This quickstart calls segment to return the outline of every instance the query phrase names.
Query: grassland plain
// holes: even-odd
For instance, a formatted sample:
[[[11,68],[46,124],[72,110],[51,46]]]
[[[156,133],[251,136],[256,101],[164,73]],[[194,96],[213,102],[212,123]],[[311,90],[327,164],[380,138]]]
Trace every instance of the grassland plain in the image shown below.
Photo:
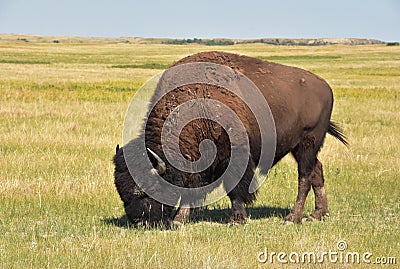
[[[352,146],[348,149],[328,136],[320,155],[324,167],[331,217],[323,222],[306,222],[301,225],[281,226],[281,220],[293,204],[297,190],[297,171],[294,160],[289,156],[272,169],[258,195],[258,199],[248,210],[250,218],[245,226],[228,227],[226,222],[229,212],[229,201],[224,199],[211,206],[189,223],[174,230],[138,229],[130,227],[122,217],[125,212],[113,184],[113,168],[111,160],[116,143],[120,143],[124,114],[134,93],[144,82],[174,61],[189,54],[211,49],[200,45],[176,46],[172,45],[108,44],[48,44],[12,41],[0,41],[0,268],[295,268],[302,267],[331,268],[355,267],[362,268],[396,268],[400,263],[400,157],[400,48],[383,46],[353,46],[289,47],[260,44],[226,46],[218,49],[305,68],[325,78],[333,88],[335,99],[333,119],[342,125]],[[313,252],[320,256],[323,252],[336,251],[344,256],[347,252],[372,253],[370,261],[392,263],[394,256],[397,264],[331,263],[326,256],[324,263],[297,263],[280,264],[275,255],[273,262],[260,263],[256,256],[267,248],[268,252],[300,253]],[[313,207],[313,197],[309,196],[304,214],[311,214]],[[344,240],[348,247],[343,251],[338,251],[337,242]]]

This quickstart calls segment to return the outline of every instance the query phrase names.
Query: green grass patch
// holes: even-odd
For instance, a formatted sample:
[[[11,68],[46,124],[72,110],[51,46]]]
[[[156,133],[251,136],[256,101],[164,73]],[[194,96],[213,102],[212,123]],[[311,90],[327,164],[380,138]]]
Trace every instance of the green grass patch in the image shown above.
[[[133,64],[117,65],[113,65],[112,68],[130,68],[147,69],[166,69],[169,65],[169,64],[151,63],[144,63],[142,64]]]
[[[8,59],[0,59],[0,64],[28,64],[26,65],[35,64],[49,64],[51,63],[47,61],[29,60],[24,60]]]
[[[274,56],[258,56],[259,59],[270,61],[283,61],[288,62],[286,61],[296,62],[301,61],[299,62],[308,61],[321,61],[325,62],[329,61],[338,60],[342,59],[342,56],[334,55],[278,55]]]

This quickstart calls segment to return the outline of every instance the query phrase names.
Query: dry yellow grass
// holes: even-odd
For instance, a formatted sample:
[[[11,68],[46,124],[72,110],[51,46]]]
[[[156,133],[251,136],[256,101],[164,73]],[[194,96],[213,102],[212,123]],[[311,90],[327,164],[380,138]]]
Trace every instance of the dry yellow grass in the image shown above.
[[[227,217],[229,203],[225,198],[208,209],[197,220],[171,231],[131,229],[122,219],[123,207],[113,185],[113,169],[111,161],[115,145],[120,142],[124,115],[129,102],[140,85],[161,70],[151,69],[154,64],[166,65],[189,54],[210,49],[209,47],[194,45],[186,46],[123,44],[48,44],[1,41],[0,49],[0,268],[110,268],[114,267],[151,268],[266,268],[282,266],[278,262],[262,264],[257,261],[257,253],[267,248],[274,252],[337,251],[336,242],[346,240],[349,251],[370,252],[376,257],[396,257],[399,264],[400,237],[398,232],[400,207],[400,162],[397,155],[400,150],[400,101],[400,48],[383,46],[278,47],[258,44],[221,47],[216,49],[254,56],[308,69],[327,79],[332,86],[336,97],[333,118],[343,126],[352,148],[347,149],[329,136],[320,154],[324,167],[331,217],[326,222],[287,226],[280,226],[282,216],[294,202],[297,186],[295,163],[289,156],[272,170],[260,191],[258,200],[248,211],[251,218],[245,226],[229,227],[224,223]],[[349,264],[300,264],[305,267],[343,267]],[[310,196],[306,206],[306,215],[312,211],[313,200]],[[143,68],[114,68],[135,65]],[[370,266],[362,263],[354,266],[362,268]],[[298,263],[287,265],[297,269]],[[388,269],[397,265],[385,265]]]

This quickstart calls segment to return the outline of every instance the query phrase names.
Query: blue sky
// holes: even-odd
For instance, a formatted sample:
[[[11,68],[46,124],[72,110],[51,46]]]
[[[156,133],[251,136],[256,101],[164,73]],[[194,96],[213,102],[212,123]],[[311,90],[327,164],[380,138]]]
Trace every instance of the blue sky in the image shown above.
[[[386,41],[400,41],[400,0],[336,0],[332,1],[304,0],[277,0],[273,1],[249,0],[240,1],[230,0],[213,0],[193,1],[171,0],[167,1],[155,0],[115,0],[111,1],[97,0],[70,0],[66,1],[48,0],[0,0],[0,33],[10,33],[44,35],[108,37],[134,36],[139,37],[210,38],[221,37],[242,39],[268,37],[313,38],[320,37],[343,38],[348,37],[380,39]]]

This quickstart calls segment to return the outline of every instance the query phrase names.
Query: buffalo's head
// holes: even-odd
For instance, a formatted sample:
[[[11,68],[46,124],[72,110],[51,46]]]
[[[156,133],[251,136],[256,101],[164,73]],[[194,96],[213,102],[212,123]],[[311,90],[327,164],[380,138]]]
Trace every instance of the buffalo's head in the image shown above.
[[[138,225],[155,226],[170,227],[175,213],[174,207],[165,205],[152,198],[148,195],[137,185],[129,171],[125,160],[124,151],[124,147],[120,148],[117,145],[116,154],[114,157],[115,170],[114,175],[116,188],[124,204],[126,214],[128,218],[133,224]],[[140,174],[141,180],[156,174],[163,176],[166,172],[166,165],[158,155],[148,148],[147,151],[148,157],[152,164],[153,168],[145,171],[141,176]],[[157,185],[152,187],[157,188]],[[136,164],[140,166],[140,163]]]

